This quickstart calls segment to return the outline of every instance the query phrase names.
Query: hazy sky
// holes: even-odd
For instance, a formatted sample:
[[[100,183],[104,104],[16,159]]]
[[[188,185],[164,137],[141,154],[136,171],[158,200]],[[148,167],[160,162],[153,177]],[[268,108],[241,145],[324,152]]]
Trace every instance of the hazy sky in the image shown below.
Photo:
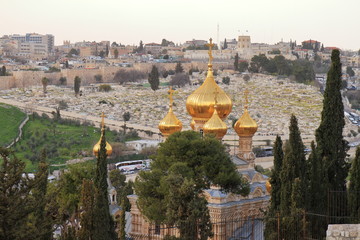
[[[276,43],[283,39],[284,41],[295,40],[299,43],[304,40],[313,39],[323,42],[325,46],[334,46],[346,49],[360,50],[360,0],[304,0],[300,1],[288,0],[224,0],[220,1],[186,0],[56,0],[1,0],[2,9],[0,16],[0,35],[34,32],[43,34],[48,33],[55,35],[55,45],[61,45],[63,40],[78,41],[96,41],[107,40],[119,42],[123,44],[138,44],[141,39],[144,43],[153,42],[160,43],[163,38],[179,43],[194,39],[208,39],[212,37],[216,42],[217,36],[217,23],[220,27],[219,37],[221,41],[225,38],[235,38],[240,34],[250,34],[252,42]]]

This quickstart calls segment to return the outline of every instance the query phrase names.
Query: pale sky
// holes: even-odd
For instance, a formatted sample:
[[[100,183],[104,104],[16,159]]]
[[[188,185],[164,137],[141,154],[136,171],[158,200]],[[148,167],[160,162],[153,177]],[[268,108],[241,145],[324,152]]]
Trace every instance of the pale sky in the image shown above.
[[[299,1],[289,0],[225,0],[219,1],[185,0],[45,0],[0,0],[2,8],[0,16],[0,35],[15,34],[22,34],[33,32],[44,34],[54,34],[56,46],[62,44],[63,40],[78,41],[98,41],[105,40],[137,45],[141,39],[144,43],[155,42],[160,43],[163,38],[179,44],[192,39],[208,40],[211,36],[216,42],[217,38],[217,23],[220,27],[219,36],[220,42],[227,38],[235,38],[239,35],[245,34],[250,35],[252,42],[274,43],[282,41],[296,40],[298,44],[304,40],[312,39],[322,42],[326,46],[335,46],[344,49],[360,50],[360,0],[303,0]]]

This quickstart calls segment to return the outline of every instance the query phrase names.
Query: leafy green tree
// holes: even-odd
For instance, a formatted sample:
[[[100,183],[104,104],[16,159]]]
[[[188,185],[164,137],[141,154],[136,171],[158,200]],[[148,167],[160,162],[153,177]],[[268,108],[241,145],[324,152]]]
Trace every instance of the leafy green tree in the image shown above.
[[[222,78],[222,83],[226,84],[227,85],[231,84],[230,83],[230,77],[227,76]]]
[[[80,91],[81,78],[77,76],[76,76],[74,80],[74,86],[75,96],[78,96]]]
[[[290,130],[288,145],[285,152],[284,159],[280,176],[281,180],[280,203],[280,210],[282,215],[285,216],[291,214],[291,210],[290,206],[293,204],[290,199],[288,195],[293,191],[292,185],[295,179],[298,178],[301,184],[301,189],[304,193],[306,190],[306,161],[304,151],[305,147],[302,141],[296,117],[292,114],[290,121],[289,132]],[[301,208],[304,208],[304,202],[299,203],[295,204]]]
[[[249,71],[256,73],[262,72],[265,68],[265,66],[269,63],[269,59],[264,55],[266,54],[258,54],[260,55],[256,55],[251,59]]]
[[[45,77],[43,77],[41,81],[43,86],[43,92],[45,93],[48,91],[46,91],[48,83],[49,83],[49,79]]]
[[[135,190],[138,196],[138,204],[143,214],[149,219],[151,223],[178,226],[181,239],[206,239],[211,236],[211,226],[209,214],[206,201],[201,193],[212,184],[218,185],[226,192],[232,192],[246,196],[249,192],[249,185],[242,178],[236,170],[234,165],[231,161],[229,156],[221,142],[214,138],[207,137],[202,138],[200,134],[192,131],[185,131],[172,134],[159,148],[152,163],[150,171],[141,171],[135,183]]]
[[[119,53],[118,49],[115,49],[114,52],[114,58],[117,59],[119,55]]]
[[[9,149],[0,148],[0,156],[1,160],[0,171],[0,215],[0,239],[5,240],[16,240],[27,239],[28,226],[27,221],[29,216],[34,210],[30,193],[32,189],[32,181],[26,176],[28,175],[23,176],[25,169],[25,162],[20,161]]]
[[[153,64],[152,69],[148,77],[148,81],[150,84],[152,90],[155,91],[159,89],[159,83],[160,85],[159,78],[159,72],[156,66],[154,65]]]
[[[248,67],[249,65],[247,61],[241,61],[238,66],[238,71],[240,72],[244,72],[248,70]]]
[[[316,131],[316,137],[318,156],[323,162],[327,169],[326,168],[327,181],[322,185],[332,191],[346,191],[346,178],[348,174],[349,166],[345,159],[348,148],[347,143],[343,138],[343,129],[345,124],[344,115],[344,107],[342,102],[342,98],[340,90],[341,88],[341,76],[342,74],[341,69],[340,54],[339,50],[333,50],[331,57],[332,62],[331,67],[327,75],[327,80],[324,94],[323,107],[321,115],[321,121],[320,125]]]
[[[97,83],[101,83],[103,80],[103,78],[101,74],[98,74],[94,76],[94,78]]]
[[[190,78],[188,74],[184,73],[175,73],[175,75],[171,77],[171,80],[169,84],[172,86],[176,86],[180,88],[181,87],[185,86],[186,84],[190,84]]]
[[[353,223],[359,223],[360,221],[360,147],[357,147],[356,152],[355,159],[352,161],[350,173],[350,183],[348,191],[349,211],[353,221]]]
[[[234,70],[237,71],[239,70],[239,56],[237,52],[234,59]]]
[[[96,190],[95,193],[95,204],[93,209],[96,220],[94,223],[94,233],[93,237],[97,240],[115,240],[116,236],[113,218],[110,214],[109,209],[108,189],[107,178],[108,174],[107,169],[107,161],[105,133],[105,129],[102,127],[102,135],[101,139],[100,148],[97,158],[97,165],[95,178],[94,182]]]
[[[95,217],[94,211],[95,203],[95,189],[94,185],[92,181],[87,179],[83,179],[81,194],[81,211],[80,220],[81,226],[79,230],[78,231],[77,236],[79,240],[95,240],[94,236],[95,234],[94,222],[98,220]]]
[[[277,73],[280,75],[290,75],[291,71],[291,69],[288,62],[283,55],[277,55],[279,56],[275,56],[273,60],[274,61],[276,65]]]
[[[68,57],[72,57],[74,54],[75,56],[79,55],[79,53],[76,49],[72,48],[68,53],[67,55]]]
[[[355,76],[355,73],[351,66],[347,66],[346,69],[346,73],[351,77]]]
[[[126,122],[130,120],[131,116],[130,112],[124,112],[123,116],[124,124],[124,135],[126,132]]]
[[[315,76],[315,75],[312,63],[311,62],[307,60],[303,60],[299,59],[300,60],[293,61],[293,70],[292,74],[295,76],[295,80],[300,83],[306,83],[314,80]]]
[[[60,77],[59,79],[60,85],[66,85],[67,80],[66,77]]]
[[[182,66],[181,62],[177,62],[175,69],[175,73],[180,73],[184,72],[184,70]]]

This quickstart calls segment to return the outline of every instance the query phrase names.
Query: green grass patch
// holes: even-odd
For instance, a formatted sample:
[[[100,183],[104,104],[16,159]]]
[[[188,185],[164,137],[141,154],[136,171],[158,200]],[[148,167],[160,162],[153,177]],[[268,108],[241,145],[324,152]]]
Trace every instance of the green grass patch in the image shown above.
[[[8,105],[2,104],[0,104],[0,146],[5,146],[9,144],[17,137],[18,133],[18,128],[23,120],[26,118],[26,114],[18,109],[18,108]]]
[[[26,171],[31,172],[36,171],[42,149],[46,149],[47,157],[48,164],[64,164],[67,160],[93,156],[92,149],[94,145],[100,138],[100,128],[92,126],[82,125],[77,121],[63,120],[58,122],[48,118],[30,117],[30,119],[23,129],[23,137],[13,148],[17,157],[26,162]],[[110,144],[118,141],[128,140],[126,137],[114,131],[106,131],[106,139]],[[130,139],[137,139],[133,136],[129,136]],[[58,168],[53,166],[53,170]]]

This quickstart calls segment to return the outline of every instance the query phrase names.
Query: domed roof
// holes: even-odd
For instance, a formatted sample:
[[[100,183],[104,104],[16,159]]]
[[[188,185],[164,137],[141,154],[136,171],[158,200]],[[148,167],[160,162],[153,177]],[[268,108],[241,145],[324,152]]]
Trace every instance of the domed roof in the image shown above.
[[[194,120],[201,119],[205,120],[210,119],[214,112],[215,98],[215,91],[218,92],[217,99],[218,110],[217,108],[218,115],[221,119],[225,119],[230,113],[232,109],[232,102],[230,98],[217,84],[214,79],[212,65],[212,54],[211,50],[214,45],[210,40],[210,44],[206,44],[209,46],[209,60],[207,76],[205,80],[202,85],[191,94],[187,99],[186,104],[186,108],[188,112],[194,119]]]
[[[176,132],[181,131],[182,127],[182,124],[180,120],[175,116],[172,110],[172,106],[171,105],[167,114],[160,122],[158,127],[163,136],[168,136]]]
[[[217,110],[217,106],[216,104],[214,112],[212,116],[203,126],[203,131],[205,135],[209,134],[213,134],[220,140],[224,137],[227,132],[227,127],[226,125],[221,119],[218,115]]]
[[[94,155],[97,157],[100,150],[101,140],[105,133],[105,129],[104,118],[105,116],[103,112],[101,116],[102,118],[101,126],[102,124],[101,132],[101,136],[99,141],[94,145],[93,150]],[[106,143],[106,152],[107,156],[110,156],[112,153],[112,149],[111,145],[107,142]]]
[[[167,137],[168,136],[176,132],[181,131],[182,127],[182,123],[181,122],[175,115],[172,110],[172,106],[173,100],[172,95],[174,91],[170,86],[169,92],[168,90],[170,102],[169,109],[169,110],[167,114],[160,122],[158,127],[163,136]]]
[[[195,122],[193,118],[190,124],[191,129],[194,130],[195,130]]]
[[[248,91],[245,91],[246,98],[246,102],[244,112],[243,114],[237,122],[235,123],[234,128],[238,136],[252,136],[256,133],[258,126],[255,120],[252,119],[249,114],[248,109],[248,102],[247,97]]]

